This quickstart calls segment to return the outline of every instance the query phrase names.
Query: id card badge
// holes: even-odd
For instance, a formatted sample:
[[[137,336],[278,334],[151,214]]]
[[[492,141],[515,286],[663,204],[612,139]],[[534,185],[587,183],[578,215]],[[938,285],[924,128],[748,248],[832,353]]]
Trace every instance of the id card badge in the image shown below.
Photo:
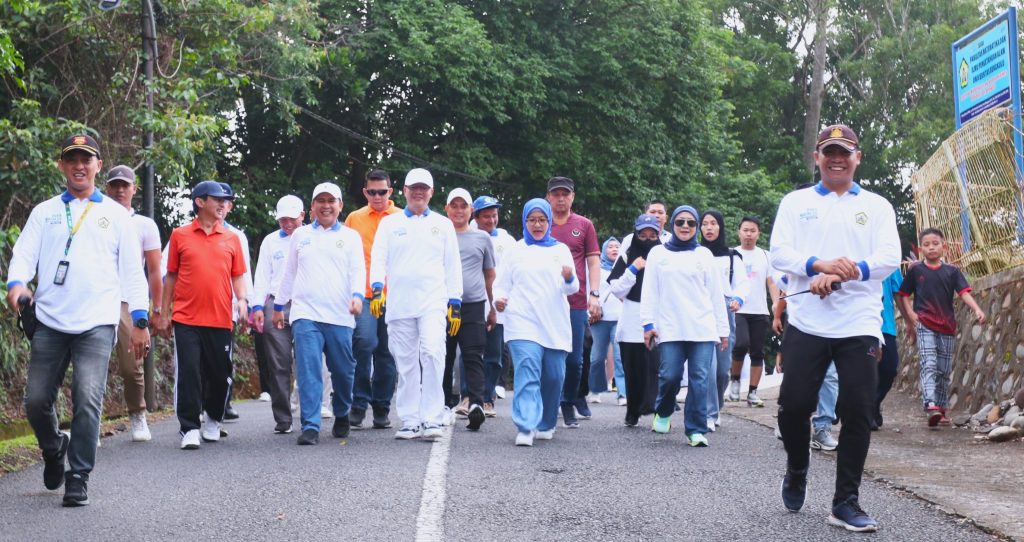
[[[54,279],[54,284],[59,285],[63,285],[65,281],[67,274],[69,266],[69,262],[65,260],[59,262]]]

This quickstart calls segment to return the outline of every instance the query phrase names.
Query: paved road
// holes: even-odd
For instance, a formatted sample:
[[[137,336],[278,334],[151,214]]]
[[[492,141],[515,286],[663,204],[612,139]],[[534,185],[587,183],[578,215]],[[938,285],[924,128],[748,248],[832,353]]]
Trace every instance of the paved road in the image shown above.
[[[133,444],[124,433],[104,439],[90,486],[91,506],[79,509],[60,508],[60,494],[42,489],[40,465],[0,478],[0,539],[37,542],[48,540],[242,540],[557,540],[561,541],[644,540],[992,540],[988,535],[935,510],[914,498],[868,481],[862,488],[861,502],[880,522],[883,530],[873,535],[854,535],[825,524],[835,463],[814,454],[807,507],[799,515],[784,512],[777,492],[784,461],[781,445],[766,428],[735,417],[726,417],[724,427],[710,436],[711,448],[689,449],[678,429],[665,436],[621,425],[622,408],[607,404],[594,405],[595,417],[576,430],[559,429],[553,442],[538,442],[534,449],[513,447],[514,427],[509,419],[509,399],[498,402],[499,418],[488,420],[479,434],[466,432],[463,420],[439,443],[394,441],[392,430],[360,430],[344,442],[331,438],[326,429],[319,447],[297,447],[293,435],[273,435],[269,403],[239,403],[240,421],[226,426],[231,436],[192,453],[178,450],[177,424],[173,418],[153,425],[154,442]]]

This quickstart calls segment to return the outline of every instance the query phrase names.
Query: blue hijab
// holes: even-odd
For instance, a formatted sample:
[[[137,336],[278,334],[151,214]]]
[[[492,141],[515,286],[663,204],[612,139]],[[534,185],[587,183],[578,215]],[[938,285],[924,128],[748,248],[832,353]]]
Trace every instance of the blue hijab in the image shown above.
[[[681,213],[686,212],[692,215],[694,220],[697,220],[700,215],[694,207],[687,205],[682,205],[675,209],[668,224],[673,237],[664,245],[666,249],[674,252],[695,250],[698,245],[698,237],[695,230],[694,236],[689,241],[684,241],[676,235],[674,223],[676,219]]]
[[[611,271],[614,266],[614,260],[608,258],[607,254],[608,246],[613,241],[619,243],[618,239],[613,236],[605,240],[601,247],[600,264],[602,270]]]
[[[528,201],[524,206],[522,214],[523,235],[523,239],[526,245],[538,245],[544,247],[553,246],[559,242],[551,236],[552,212],[550,205],[546,200],[539,198],[535,198]],[[544,213],[548,221],[548,226],[544,238],[536,241],[530,232],[527,223],[527,219],[530,213],[535,210],[539,210]]]

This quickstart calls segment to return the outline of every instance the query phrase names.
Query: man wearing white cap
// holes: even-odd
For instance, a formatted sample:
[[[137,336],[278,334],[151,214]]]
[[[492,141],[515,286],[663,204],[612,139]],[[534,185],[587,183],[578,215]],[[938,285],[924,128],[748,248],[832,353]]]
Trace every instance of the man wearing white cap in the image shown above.
[[[161,242],[158,227],[151,218],[136,213],[132,207],[132,200],[137,190],[135,173],[130,166],[118,165],[108,171],[105,194],[126,208],[131,216],[131,221],[138,236],[149,288],[150,299],[154,304],[152,311],[156,314],[160,314],[163,285],[161,271]],[[119,372],[123,380],[125,401],[129,416],[132,442],[143,442],[151,440],[151,434],[147,424],[143,362],[144,356],[136,356],[131,346],[131,332],[133,324],[127,302],[123,300],[121,306],[121,318],[118,328],[116,350]]]
[[[302,434],[296,439],[299,445],[318,444],[321,421],[320,405],[324,382],[320,364],[325,357],[331,376],[333,393],[332,404],[335,419],[332,431],[334,438],[346,438],[349,434],[349,413],[352,399],[355,362],[352,350],[352,338],[356,317],[360,314],[364,299],[365,271],[361,238],[356,231],[342,224],[338,219],[343,205],[340,187],[325,181],[314,188],[311,209],[312,224],[297,229],[290,244],[280,284],[275,294],[273,320],[273,326],[283,330],[285,322],[284,308],[291,301],[289,318],[294,342]]]
[[[275,420],[275,432],[281,434],[290,433],[292,429],[292,414],[289,403],[293,367],[292,334],[289,325],[279,329],[273,326],[265,326],[265,308],[274,304],[274,291],[280,282],[293,233],[303,224],[304,206],[301,199],[293,195],[286,195],[279,200],[276,207],[276,219],[281,229],[266,236],[261,244],[254,276],[253,311],[253,321],[256,332],[256,354],[260,368],[261,380],[265,385],[270,396],[272,412]],[[288,318],[289,307],[285,305],[284,320]]]
[[[428,209],[429,200],[433,194],[433,178],[427,170],[416,168],[407,173],[404,190],[407,206],[404,211],[385,217],[380,223],[371,254],[370,279],[373,295],[370,307],[376,317],[385,312],[383,289],[386,280],[388,287],[386,318],[389,334],[389,347],[395,359],[399,377],[396,398],[396,411],[403,424],[395,438],[410,439],[422,436],[432,438],[442,436],[441,424],[444,420],[444,399],[442,377],[444,365],[446,325],[456,333],[461,322],[462,278],[460,252],[455,230],[450,220]]]
[[[487,340],[487,329],[496,318],[493,303],[492,287],[495,276],[495,262],[493,246],[488,234],[469,226],[472,210],[470,193],[462,188],[456,188],[449,193],[445,210],[455,229],[459,246],[462,266],[463,291],[461,310],[461,325],[456,329],[449,329],[443,382],[446,406],[452,408],[459,402],[457,394],[453,393],[452,384],[457,349],[461,349],[462,359],[462,403],[469,419],[468,430],[477,431],[486,418],[482,403],[490,400],[490,392],[485,392],[485,381],[483,356]]]

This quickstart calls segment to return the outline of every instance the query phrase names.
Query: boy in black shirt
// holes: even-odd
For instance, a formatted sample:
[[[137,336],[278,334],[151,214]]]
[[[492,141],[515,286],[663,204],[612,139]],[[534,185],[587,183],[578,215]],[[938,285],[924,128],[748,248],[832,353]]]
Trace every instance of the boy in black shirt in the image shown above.
[[[923,398],[929,428],[948,421],[945,412],[954,351],[954,338],[957,324],[953,306],[953,296],[958,294],[965,304],[974,311],[976,320],[981,324],[986,323],[986,316],[970,294],[971,289],[960,269],[941,261],[947,251],[943,232],[932,227],[922,231],[919,236],[920,249],[923,261],[911,266],[898,293],[898,299],[908,318],[906,329],[912,345],[917,342],[921,366],[920,379]],[[914,296],[912,309],[908,298]]]

